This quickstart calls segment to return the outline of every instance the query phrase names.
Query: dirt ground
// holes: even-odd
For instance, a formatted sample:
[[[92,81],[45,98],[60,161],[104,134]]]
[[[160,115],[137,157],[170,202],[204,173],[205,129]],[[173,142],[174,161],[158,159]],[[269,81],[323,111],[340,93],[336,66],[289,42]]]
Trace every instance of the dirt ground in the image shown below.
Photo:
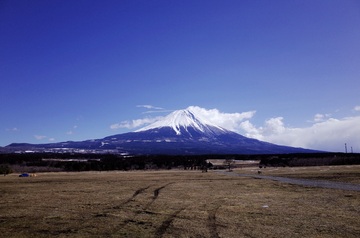
[[[233,177],[212,172],[169,170],[171,171],[128,172],[40,173],[37,177],[21,178],[15,174],[0,178],[0,237],[208,237],[212,238],[221,237],[360,237],[360,192],[299,186],[267,180],[245,177]],[[358,181],[360,174],[360,167],[354,167],[352,174],[352,181]],[[300,172],[292,176],[311,177],[305,168]],[[338,166],[335,173],[344,174],[345,167]],[[331,168],[329,173],[321,172],[325,179],[335,172]],[[291,174],[288,169],[282,172],[277,170],[276,175]],[[256,168],[248,168],[249,173],[256,172]],[[321,176],[316,172],[316,179]]]

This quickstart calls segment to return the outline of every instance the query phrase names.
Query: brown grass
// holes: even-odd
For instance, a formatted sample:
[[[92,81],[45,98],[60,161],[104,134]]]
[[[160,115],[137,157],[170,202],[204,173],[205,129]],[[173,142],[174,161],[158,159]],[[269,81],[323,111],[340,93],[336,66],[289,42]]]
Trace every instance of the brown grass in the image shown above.
[[[360,237],[360,193],[331,189],[311,188],[258,179],[222,175],[211,172],[203,173],[196,171],[158,171],[154,172],[100,172],[68,173],[44,173],[32,178],[22,178],[12,175],[0,178],[0,237],[7,237],[209,237],[213,238],[220,237]]]
[[[268,167],[261,170],[263,175],[269,175],[286,177],[297,178],[312,179],[321,180],[325,180],[337,182],[345,182],[349,183],[360,184],[360,165],[348,165],[346,166],[321,166],[299,167]],[[253,173],[257,173],[258,168],[246,168],[238,170],[238,172]]]

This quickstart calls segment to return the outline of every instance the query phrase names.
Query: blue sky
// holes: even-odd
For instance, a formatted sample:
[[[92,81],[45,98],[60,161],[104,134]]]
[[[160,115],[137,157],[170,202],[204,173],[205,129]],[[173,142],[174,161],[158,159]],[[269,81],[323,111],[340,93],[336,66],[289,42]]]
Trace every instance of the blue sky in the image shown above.
[[[227,126],[244,135],[277,143],[343,152],[344,142],[360,152],[360,4],[358,0],[245,1],[186,1],[159,0],[149,1],[90,1],[2,0],[0,4],[0,70],[1,86],[0,147],[15,142],[44,143],[55,141],[80,140],[103,137],[135,130],[135,120],[141,126],[174,110],[195,106],[224,116],[249,115],[241,119],[233,121]],[[332,136],[333,141],[326,140]]]

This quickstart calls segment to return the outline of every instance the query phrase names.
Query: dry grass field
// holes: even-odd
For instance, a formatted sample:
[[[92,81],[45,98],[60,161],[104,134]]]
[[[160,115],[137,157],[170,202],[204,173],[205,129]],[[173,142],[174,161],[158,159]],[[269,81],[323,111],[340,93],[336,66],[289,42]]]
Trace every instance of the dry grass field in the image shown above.
[[[37,177],[19,178],[15,174],[0,178],[0,237],[208,237],[212,238],[223,237],[360,237],[360,192],[308,187],[246,177],[234,177],[211,172],[169,170],[171,171],[131,172],[40,173]],[[262,171],[269,175],[317,178],[332,179],[333,173],[342,174],[340,180],[359,183],[360,167],[338,166],[334,168],[326,167],[293,169],[289,168],[274,169],[269,167]],[[255,168],[238,169],[238,172],[254,173]],[[345,177],[348,169],[351,179]]]
[[[345,182],[349,183],[360,184],[360,165],[348,165],[346,166],[322,166],[300,167],[270,167],[261,170],[263,174],[276,176],[280,176],[292,178],[314,179],[319,180],[325,180],[337,182]],[[248,172],[253,172],[254,168],[246,170]]]

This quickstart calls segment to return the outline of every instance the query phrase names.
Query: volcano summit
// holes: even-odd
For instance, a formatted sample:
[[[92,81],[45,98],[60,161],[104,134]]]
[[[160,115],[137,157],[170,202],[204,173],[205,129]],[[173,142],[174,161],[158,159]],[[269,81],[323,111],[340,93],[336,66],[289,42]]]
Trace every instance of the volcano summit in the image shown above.
[[[133,132],[109,136],[102,139],[89,140],[78,142],[71,142],[73,141],[45,144],[34,144],[14,143],[7,146],[6,148],[14,150],[19,150],[52,151],[56,150],[61,151],[84,151],[86,152],[95,151],[99,153],[104,152],[111,152],[135,154],[220,154],[269,154],[292,153],[308,153],[316,151],[306,149],[283,146],[248,138],[209,122],[204,116],[199,114],[191,106],[189,108],[172,112],[161,120]]]

